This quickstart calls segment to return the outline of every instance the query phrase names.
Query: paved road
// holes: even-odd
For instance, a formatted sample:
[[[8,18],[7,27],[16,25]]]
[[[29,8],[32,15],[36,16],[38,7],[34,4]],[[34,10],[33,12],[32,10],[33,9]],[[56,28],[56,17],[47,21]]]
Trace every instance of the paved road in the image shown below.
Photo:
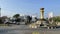
[[[0,34],[32,34],[33,32],[37,33],[36,32],[40,34],[60,34],[60,29],[43,29],[39,28],[37,29],[32,29],[30,28],[26,25],[13,25],[15,26],[11,26],[7,27],[9,26],[1,27],[0,25]]]

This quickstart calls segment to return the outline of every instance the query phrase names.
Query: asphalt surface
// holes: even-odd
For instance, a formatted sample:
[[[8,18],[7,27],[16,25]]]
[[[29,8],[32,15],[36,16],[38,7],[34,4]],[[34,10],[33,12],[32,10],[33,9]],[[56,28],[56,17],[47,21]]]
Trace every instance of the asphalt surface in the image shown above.
[[[28,27],[28,25],[15,25],[11,26],[0,26],[0,34],[37,34],[35,33],[40,34],[60,34],[60,28],[56,29],[49,29],[41,28],[33,29]]]

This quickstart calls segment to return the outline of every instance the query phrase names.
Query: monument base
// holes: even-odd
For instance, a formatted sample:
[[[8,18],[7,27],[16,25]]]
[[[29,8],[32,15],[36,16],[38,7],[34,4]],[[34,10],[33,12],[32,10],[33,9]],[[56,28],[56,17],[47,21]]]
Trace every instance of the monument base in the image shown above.
[[[40,19],[41,23],[40,26],[45,26],[49,24],[48,20],[44,19]]]
[[[36,28],[43,27],[47,27],[48,24],[49,26],[49,22],[48,21],[44,19],[41,19],[36,22],[29,25],[32,29],[32,27]]]

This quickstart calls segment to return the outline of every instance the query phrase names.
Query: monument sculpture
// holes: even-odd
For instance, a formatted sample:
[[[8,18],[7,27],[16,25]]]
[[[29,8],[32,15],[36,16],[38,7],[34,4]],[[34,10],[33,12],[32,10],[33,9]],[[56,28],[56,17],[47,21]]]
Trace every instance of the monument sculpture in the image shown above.
[[[40,11],[40,19],[44,19],[44,8],[41,8]]]
[[[39,20],[36,22],[30,25],[30,28],[32,25],[32,28],[37,28],[43,26],[44,27],[48,25],[48,21],[45,19],[44,18],[44,8],[40,8],[40,20]]]

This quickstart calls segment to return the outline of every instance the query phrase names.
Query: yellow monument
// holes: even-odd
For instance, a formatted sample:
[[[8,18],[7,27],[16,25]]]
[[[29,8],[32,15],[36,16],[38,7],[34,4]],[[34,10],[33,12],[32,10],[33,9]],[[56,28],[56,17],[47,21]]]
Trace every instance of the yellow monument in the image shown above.
[[[44,8],[40,8],[40,19],[44,19]]]
[[[37,28],[43,26],[41,27],[46,27],[48,25],[48,21],[44,18],[44,8],[40,8],[40,20],[39,20],[36,22],[29,25],[29,27],[33,28]]]

